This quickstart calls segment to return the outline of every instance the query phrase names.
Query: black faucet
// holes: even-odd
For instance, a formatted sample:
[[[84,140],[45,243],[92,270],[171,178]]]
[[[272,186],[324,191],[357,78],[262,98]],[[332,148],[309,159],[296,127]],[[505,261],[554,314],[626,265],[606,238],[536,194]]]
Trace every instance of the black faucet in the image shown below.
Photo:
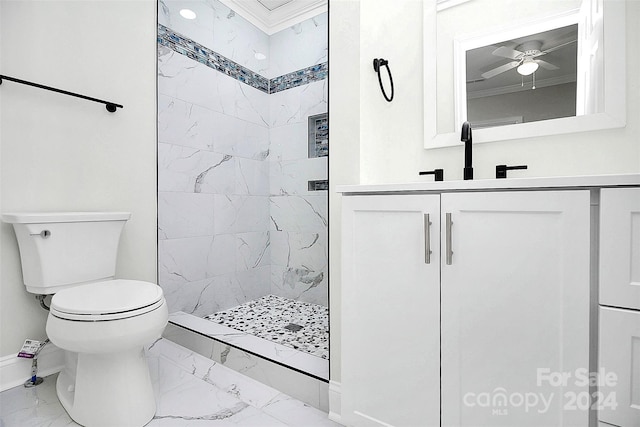
[[[464,180],[473,180],[472,154],[472,131],[470,123],[467,121],[465,121],[462,126],[461,139],[465,144],[465,165],[463,171],[463,176]]]

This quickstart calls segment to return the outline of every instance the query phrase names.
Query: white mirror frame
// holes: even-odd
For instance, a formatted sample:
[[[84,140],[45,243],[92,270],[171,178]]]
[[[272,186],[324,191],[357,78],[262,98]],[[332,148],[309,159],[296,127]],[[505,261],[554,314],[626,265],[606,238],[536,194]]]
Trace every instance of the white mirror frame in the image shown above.
[[[626,123],[626,90],[625,9],[625,2],[616,0],[585,0],[584,10],[601,10],[604,17],[604,56],[603,60],[604,72],[604,80],[602,112],[592,114],[473,130],[474,143],[482,143],[579,132],[624,127]],[[437,12],[435,2],[424,2],[423,32],[424,42],[424,148],[428,149],[455,146],[460,145],[460,129],[466,114],[466,87],[461,88],[465,83],[466,70],[464,64],[455,64],[457,74],[455,79],[456,111],[451,112],[455,117],[455,129],[451,132],[437,134],[437,78],[437,67],[433,58],[437,58]],[[461,35],[456,38],[464,42],[465,46],[473,45],[474,37]],[[579,25],[591,25],[591,14],[587,14]],[[510,39],[509,35],[506,31],[506,39]],[[463,102],[463,108],[458,107]]]

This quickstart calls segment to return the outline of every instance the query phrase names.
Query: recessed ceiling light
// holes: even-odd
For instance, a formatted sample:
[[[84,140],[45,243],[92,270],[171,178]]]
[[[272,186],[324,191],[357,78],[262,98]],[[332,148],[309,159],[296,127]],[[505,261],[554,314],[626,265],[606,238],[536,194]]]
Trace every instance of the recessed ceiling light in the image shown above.
[[[266,59],[266,55],[260,52],[255,52],[255,55],[254,55],[257,60],[262,60]]]
[[[191,20],[195,19],[197,15],[196,14],[195,12],[189,9],[181,9],[179,13],[183,18]]]

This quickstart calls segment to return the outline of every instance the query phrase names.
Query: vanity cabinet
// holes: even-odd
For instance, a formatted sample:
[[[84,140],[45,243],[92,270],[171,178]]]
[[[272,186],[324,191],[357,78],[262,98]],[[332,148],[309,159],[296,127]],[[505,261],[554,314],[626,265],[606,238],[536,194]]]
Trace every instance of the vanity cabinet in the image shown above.
[[[342,386],[343,406],[342,422],[350,426],[402,426],[439,425],[440,395],[440,195],[391,195],[387,196],[356,196],[343,198],[343,227],[342,354],[343,377]]]
[[[590,249],[590,194],[588,190],[563,191],[505,191],[410,194],[347,195],[343,197],[342,330],[342,422],[349,426],[589,426],[589,409],[566,410],[567,399],[589,392],[588,385],[573,380],[576,369],[589,369]],[[556,380],[569,374],[571,380]]]
[[[599,420],[608,424],[621,427],[640,427],[640,189],[634,188],[602,189],[600,202],[599,283],[599,340],[598,363],[600,375],[598,379],[598,403]]]
[[[640,189],[636,188],[617,188],[601,190],[600,207],[600,304],[605,305],[640,310]]]
[[[599,316],[599,368],[597,402],[599,420],[613,426],[624,427],[640,427],[640,311],[621,309],[601,306]]]

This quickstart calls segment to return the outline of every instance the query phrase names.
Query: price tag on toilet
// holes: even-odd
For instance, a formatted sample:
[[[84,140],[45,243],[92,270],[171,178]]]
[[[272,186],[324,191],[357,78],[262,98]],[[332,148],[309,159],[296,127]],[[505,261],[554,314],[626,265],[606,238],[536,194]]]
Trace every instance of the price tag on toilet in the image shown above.
[[[23,345],[20,351],[17,356],[21,358],[34,358],[45,343],[44,342],[28,339],[27,339]]]

